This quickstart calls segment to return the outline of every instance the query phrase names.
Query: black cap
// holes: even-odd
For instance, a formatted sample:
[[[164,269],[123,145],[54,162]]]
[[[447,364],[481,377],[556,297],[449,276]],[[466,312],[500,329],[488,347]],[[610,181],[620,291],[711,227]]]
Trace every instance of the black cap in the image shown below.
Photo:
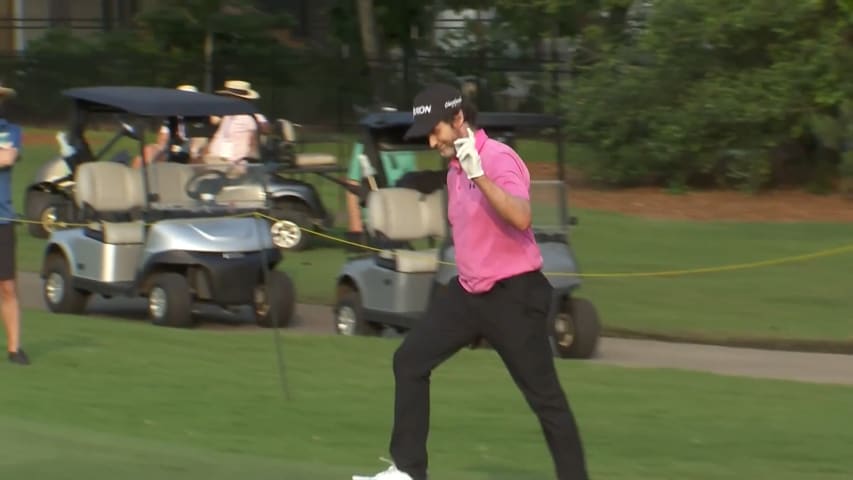
[[[421,91],[414,99],[412,111],[414,118],[414,123],[404,135],[404,139],[408,139],[427,136],[441,120],[445,118],[447,113],[457,110],[462,104],[462,94],[458,89],[446,84],[433,84]]]

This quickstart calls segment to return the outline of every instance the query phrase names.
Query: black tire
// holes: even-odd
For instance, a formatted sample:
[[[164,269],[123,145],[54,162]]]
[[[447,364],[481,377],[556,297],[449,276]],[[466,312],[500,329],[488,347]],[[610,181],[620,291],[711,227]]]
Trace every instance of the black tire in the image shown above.
[[[82,314],[85,310],[92,293],[72,287],[73,281],[67,260],[62,254],[52,253],[46,257],[43,270],[45,275],[42,291],[44,301],[50,311],[57,313]]]
[[[262,327],[279,327],[286,328],[291,325],[295,310],[295,287],[291,279],[286,273],[276,270],[270,270],[267,275],[268,285],[259,284],[256,291],[254,310],[257,324]],[[267,301],[268,291],[272,298],[272,302]]]
[[[61,220],[60,215],[63,210],[62,205],[64,199],[59,195],[37,190],[31,190],[27,192],[25,202],[25,210],[28,220],[43,222],[52,214],[55,220]],[[44,223],[30,223],[27,228],[30,235],[37,238],[49,238],[52,228],[45,228]]]
[[[191,328],[194,323],[192,315],[192,298],[187,280],[182,274],[168,272],[154,274],[148,282],[147,295],[149,303],[149,317],[154,325],[181,328]]]
[[[347,336],[379,336],[382,332],[382,326],[366,320],[363,310],[359,292],[353,288],[348,286],[342,286],[336,303],[333,310],[334,314],[333,321],[333,325],[337,334]]]
[[[277,221],[271,221],[270,227],[273,232],[274,239],[278,236],[281,240],[287,242],[287,246],[279,246],[282,250],[289,251],[302,251],[309,247],[311,234],[304,231],[303,228],[311,229],[313,225],[310,220],[309,211],[309,207],[303,203],[290,200],[280,200],[276,202],[271,214]]]
[[[571,297],[564,301],[561,309],[552,323],[552,331],[555,353],[559,358],[574,358],[585,359],[590,358],[595,354],[601,330],[601,325],[597,311],[592,303],[585,299]]]

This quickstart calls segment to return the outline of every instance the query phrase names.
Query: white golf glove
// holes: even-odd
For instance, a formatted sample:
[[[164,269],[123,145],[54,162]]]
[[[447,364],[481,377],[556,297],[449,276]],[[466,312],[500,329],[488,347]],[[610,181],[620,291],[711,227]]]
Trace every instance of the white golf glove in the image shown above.
[[[469,179],[473,179],[484,175],[481,160],[477,151],[475,143],[475,137],[470,128],[467,128],[468,136],[459,139],[454,142],[457,156],[464,171]]]
[[[72,155],[77,151],[69,144],[67,140],[67,136],[65,132],[61,131],[57,133],[56,138],[59,144],[60,148],[60,155],[64,158],[70,157]]]
[[[376,172],[368,158],[365,154],[359,154],[359,160],[362,171],[362,178],[372,177],[376,177]]]

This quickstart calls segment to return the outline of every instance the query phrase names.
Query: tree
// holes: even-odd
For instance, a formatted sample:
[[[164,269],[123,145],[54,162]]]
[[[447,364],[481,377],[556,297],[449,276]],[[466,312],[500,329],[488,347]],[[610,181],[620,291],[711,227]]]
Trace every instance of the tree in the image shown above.
[[[275,30],[289,26],[292,22],[291,17],[280,14],[271,14],[257,10],[250,0],[164,0],[141,14],[139,19],[152,38],[163,50],[182,58],[197,58],[201,56],[204,60],[204,90],[210,92],[213,88],[213,58],[215,49],[227,52],[237,50],[250,53],[258,49],[277,50],[280,46],[272,34]]]
[[[380,89],[378,80],[380,75],[377,71],[377,66],[381,59],[380,55],[379,36],[376,27],[376,20],[373,6],[373,0],[356,0],[358,15],[358,22],[360,29],[361,42],[369,73],[370,82],[374,86],[373,91],[373,96],[374,100],[378,100]]]
[[[834,1],[792,0],[781,11],[773,0],[656,0],[647,14],[646,23],[633,34],[603,47],[606,55],[583,67],[563,102],[575,140],[592,147],[599,153],[595,163],[590,165],[597,179],[612,184],[661,183],[676,187],[699,182],[736,186],[754,190],[781,180],[786,169],[798,172],[798,181],[826,186],[826,177],[838,162],[838,143],[821,139],[817,119],[840,121],[839,108],[853,92],[848,80],[853,72],[850,50],[851,14],[842,15]],[[783,165],[775,154],[787,145],[797,145],[805,154]]]

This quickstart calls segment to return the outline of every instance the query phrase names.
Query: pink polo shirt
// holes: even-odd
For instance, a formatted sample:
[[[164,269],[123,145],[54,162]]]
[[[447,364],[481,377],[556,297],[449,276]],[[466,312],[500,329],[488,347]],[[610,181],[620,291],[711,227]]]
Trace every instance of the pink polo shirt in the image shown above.
[[[448,202],[448,217],[455,249],[455,257],[460,283],[467,292],[480,293],[490,290],[496,282],[509,277],[541,268],[543,260],[531,229],[520,231],[501,218],[475,184],[468,178],[455,157],[450,163],[447,176]],[[480,129],[475,134],[475,145],[481,159],[484,173],[493,182],[509,194],[529,200],[530,175],[526,165],[512,148],[489,138],[484,130]]]

